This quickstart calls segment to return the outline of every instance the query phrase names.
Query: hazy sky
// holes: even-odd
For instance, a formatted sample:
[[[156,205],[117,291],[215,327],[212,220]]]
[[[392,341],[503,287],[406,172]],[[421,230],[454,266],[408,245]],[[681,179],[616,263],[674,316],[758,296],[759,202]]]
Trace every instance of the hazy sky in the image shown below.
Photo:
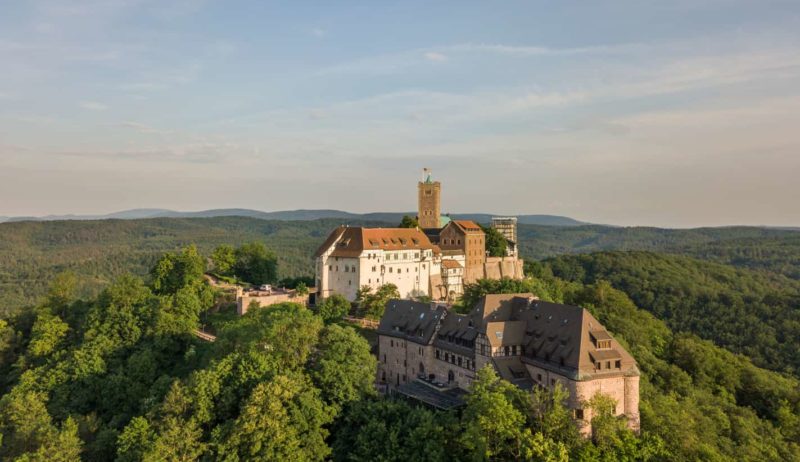
[[[796,1],[735,0],[599,1],[312,2],[119,0],[117,1],[2,1],[0,8],[0,215],[99,213],[143,207],[195,210],[230,207],[263,209],[334,208],[358,212],[414,210],[421,167],[431,167],[443,186],[443,209],[450,212],[541,213],[566,215],[593,222],[684,227],[729,224],[800,225],[800,3]]]

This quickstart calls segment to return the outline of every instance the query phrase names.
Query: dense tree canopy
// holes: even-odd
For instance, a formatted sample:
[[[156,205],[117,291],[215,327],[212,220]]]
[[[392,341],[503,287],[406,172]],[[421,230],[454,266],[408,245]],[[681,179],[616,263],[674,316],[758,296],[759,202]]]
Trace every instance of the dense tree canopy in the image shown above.
[[[759,366],[796,373],[800,370],[800,349],[797,344],[800,334],[800,283],[778,276],[771,276],[680,256],[673,256],[642,252],[606,252],[580,256],[562,256],[545,262],[556,276],[589,284],[604,280],[629,295],[636,305],[649,311],[666,322],[673,330],[694,333],[738,353],[746,354]]]
[[[508,243],[504,235],[494,228],[482,226],[481,227],[485,234],[485,248],[489,256],[494,257],[505,257]]]
[[[126,273],[144,276],[164,252],[177,252],[189,242],[196,243],[199,251],[210,256],[216,247],[245,242],[262,242],[280,257],[278,278],[313,276],[313,263],[309,257],[333,228],[341,224],[341,219],[325,219],[310,221],[271,221],[245,217],[217,217],[213,218],[166,218],[131,220],[20,222],[0,223],[0,314],[34,304],[47,293],[48,281],[66,269],[76,276],[75,293],[83,298],[94,297],[116,278]],[[738,227],[679,230],[633,227],[582,226],[568,227],[519,224],[518,230],[520,254],[528,261],[569,253],[584,253],[602,250],[647,250],[689,255],[738,267],[772,271],[800,281],[800,232],[764,228]],[[391,223],[351,220],[352,226],[397,226],[393,218]],[[212,258],[212,271],[216,264]]]
[[[343,296],[339,294],[333,294],[317,304],[317,310],[318,314],[326,323],[330,323],[339,321],[347,315],[350,310],[351,306],[350,302]]]
[[[401,228],[418,228],[419,224],[417,218],[408,215],[404,215],[399,226]]]
[[[241,245],[234,252],[235,260],[232,267],[233,274],[240,279],[253,284],[258,285],[277,282],[277,259],[275,255],[267,249],[263,243],[256,242]]]
[[[254,311],[218,324],[216,343],[203,342],[191,334],[219,296],[203,279],[204,258],[191,246],[156,260],[147,282],[129,274],[118,278],[94,298],[77,299],[68,275],[57,279],[39,305],[0,321],[0,460],[126,461],[249,460],[586,460],[591,461],[800,460],[800,384],[794,376],[757,367],[746,350],[739,354],[721,347],[722,342],[691,329],[671,329],[670,310],[684,310],[674,291],[685,296],[713,290],[721,300],[735,307],[736,293],[776,310],[784,293],[768,298],[765,287],[793,289],[787,279],[760,279],[751,273],[728,272],[690,259],[680,259],[676,269],[650,255],[639,268],[664,265],[659,271],[639,275],[650,285],[634,284],[625,257],[613,257],[614,272],[601,265],[547,263],[527,266],[534,277],[523,280],[478,281],[467,286],[462,306],[468,306],[484,293],[529,292],[545,299],[583,306],[590,310],[636,358],[641,374],[641,435],[634,434],[610,411],[614,405],[602,393],[586,400],[594,415],[592,439],[582,439],[565,403],[567,396],[562,389],[524,391],[499,378],[490,368],[480,370],[460,412],[442,412],[377,396],[372,385],[376,375],[376,361],[365,338],[341,320],[342,305],[315,312],[292,302]],[[389,286],[374,291],[361,291],[361,309],[378,317],[386,298],[399,295]],[[640,292],[651,294],[653,305],[636,306]],[[750,338],[756,352],[761,350],[763,335]],[[761,308],[756,315],[771,323],[771,311]],[[789,327],[770,324],[778,332]]]
[[[373,292],[372,288],[368,286],[364,286],[360,288],[356,301],[359,306],[359,310],[362,315],[368,318],[377,320],[382,317],[387,303],[390,299],[396,299],[401,297],[397,287],[394,284],[388,283],[381,286]]]

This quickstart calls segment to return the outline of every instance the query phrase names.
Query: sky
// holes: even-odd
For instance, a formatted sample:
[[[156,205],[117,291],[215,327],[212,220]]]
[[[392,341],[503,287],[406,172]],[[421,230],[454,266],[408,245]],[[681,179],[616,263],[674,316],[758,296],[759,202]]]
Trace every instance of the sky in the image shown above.
[[[134,208],[165,208],[184,211],[235,207],[272,210],[332,208],[356,212],[415,210],[417,183],[425,166],[442,182],[442,211],[562,215],[597,223],[682,227],[742,224],[800,226],[800,3],[796,1],[682,0],[660,1],[344,1],[304,2],[163,0],[0,1],[0,215],[99,214]]]

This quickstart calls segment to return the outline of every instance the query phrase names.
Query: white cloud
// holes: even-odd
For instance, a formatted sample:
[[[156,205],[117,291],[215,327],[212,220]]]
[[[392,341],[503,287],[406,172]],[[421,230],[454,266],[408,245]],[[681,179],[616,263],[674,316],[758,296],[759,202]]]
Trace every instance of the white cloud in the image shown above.
[[[108,106],[102,103],[94,101],[84,101],[79,104],[79,106],[84,109],[94,111],[103,111],[109,108]]]
[[[140,133],[147,134],[169,134],[174,133],[170,130],[158,129],[148,125],[136,122],[131,121],[127,121],[116,124],[112,124],[112,126],[134,130]]]
[[[648,46],[644,44],[634,43],[603,45],[596,45],[580,47],[573,47],[557,48],[544,46],[528,45],[480,44],[465,43],[448,46],[441,49],[454,52],[475,53],[493,53],[505,55],[526,56],[551,56],[564,55],[587,54],[629,53],[646,49]]]
[[[427,52],[423,55],[428,61],[439,62],[445,61],[448,59],[446,55],[436,52]]]

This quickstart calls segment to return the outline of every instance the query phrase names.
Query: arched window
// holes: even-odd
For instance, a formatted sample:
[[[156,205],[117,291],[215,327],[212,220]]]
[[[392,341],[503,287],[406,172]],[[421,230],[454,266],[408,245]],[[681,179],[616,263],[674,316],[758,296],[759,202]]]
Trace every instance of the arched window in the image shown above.
[[[451,370],[449,370],[448,375],[448,383],[452,383],[454,381],[455,377],[454,372]]]
[[[419,364],[419,373],[422,375],[426,374],[425,373],[425,368],[423,363],[421,361]]]

